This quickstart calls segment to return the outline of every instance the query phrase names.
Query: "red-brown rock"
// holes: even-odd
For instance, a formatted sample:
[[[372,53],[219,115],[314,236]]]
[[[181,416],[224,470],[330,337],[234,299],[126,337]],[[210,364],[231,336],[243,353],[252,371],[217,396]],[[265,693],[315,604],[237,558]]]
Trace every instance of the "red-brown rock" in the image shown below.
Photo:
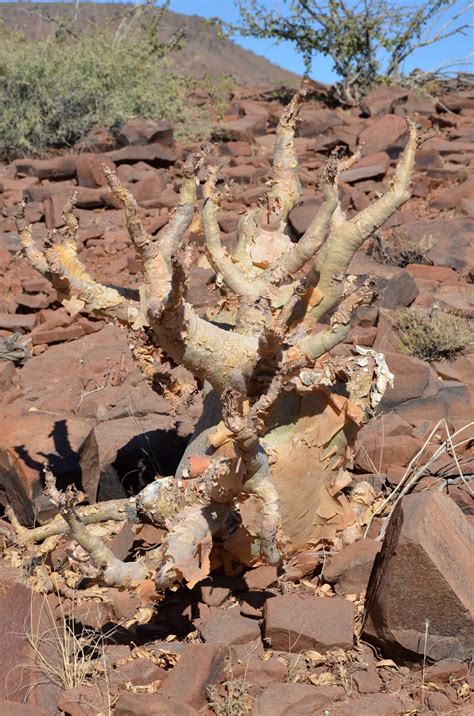
[[[474,606],[471,574],[465,567],[472,561],[473,527],[457,505],[447,495],[437,492],[424,492],[406,496],[393,514],[382,549],[373,570],[367,598],[367,617],[364,629],[365,638],[377,643],[385,654],[400,658],[422,658],[425,651],[431,661],[452,658],[464,660],[474,641]]]
[[[153,166],[160,167],[167,167],[174,164],[177,158],[176,152],[172,148],[156,143],[145,146],[137,146],[129,145],[117,150],[107,153],[106,157],[116,164],[119,165],[123,163],[135,163],[140,161],[144,161]]]
[[[265,638],[269,640],[274,650],[290,652],[297,652],[312,649],[324,652],[333,648],[348,648],[352,647],[353,631],[353,604],[341,598],[322,598],[309,595],[287,594],[267,600],[265,607]]]
[[[335,591],[340,595],[361,593],[366,590],[376,556],[381,548],[381,543],[371,539],[362,539],[345,547],[340,551],[331,556],[324,569],[323,576],[326,582],[335,583]]]
[[[367,128],[363,130],[359,136],[359,142],[363,144],[363,153],[365,157],[383,150],[390,150],[399,144],[403,136],[407,131],[407,125],[405,119],[393,114],[388,114],[383,117],[371,123]]]
[[[60,669],[58,661],[60,651],[58,645],[54,646],[54,627],[50,616],[52,613],[44,602],[46,598],[35,593],[20,583],[2,581],[2,589],[0,593],[0,632],[2,636],[0,644],[0,699],[18,702],[28,701],[31,707],[43,708],[49,713],[55,713],[58,688],[46,678],[39,665],[42,658],[54,668]]]
[[[117,140],[119,144],[125,146],[130,145],[141,146],[157,142],[170,147],[173,143],[173,136],[174,132],[173,125],[167,121],[157,121],[150,119],[143,119],[137,118],[127,122],[120,130],[117,136]]]
[[[375,716],[400,716],[407,712],[406,705],[396,694],[388,693],[374,694],[331,709],[331,716],[362,716],[368,716],[373,714]]]
[[[32,176],[37,177],[42,180],[46,179],[51,180],[66,179],[74,177],[76,173],[76,166],[74,158],[70,156],[56,157],[50,159],[25,159],[17,160],[15,164],[17,176]]]
[[[206,686],[211,685],[219,680],[228,650],[223,644],[196,644],[188,644],[177,664],[168,675],[160,691],[160,695],[171,707],[176,701],[194,709],[194,713],[207,706]]]
[[[217,609],[212,611],[211,616],[199,625],[199,630],[203,639],[206,644],[225,644],[230,645],[247,643],[252,641],[256,641],[260,639],[260,630],[256,621],[242,616],[238,613],[236,609],[231,609],[225,610]]]
[[[125,692],[120,695],[113,712],[115,716],[193,716],[197,713],[194,708],[175,700],[172,701],[160,694],[146,693],[138,694],[140,693]]]
[[[317,687],[309,684],[288,683],[284,684],[270,684],[255,701],[252,712],[253,716],[286,716],[290,714],[301,716],[311,716],[322,713],[326,704],[331,704],[334,699],[334,693],[331,687]]]

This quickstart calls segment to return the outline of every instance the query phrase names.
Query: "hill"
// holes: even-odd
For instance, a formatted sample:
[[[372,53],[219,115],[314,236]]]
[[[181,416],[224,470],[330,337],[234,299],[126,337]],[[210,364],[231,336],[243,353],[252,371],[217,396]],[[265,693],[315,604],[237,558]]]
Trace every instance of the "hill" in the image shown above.
[[[243,49],[226,37],[220,36],[216,28],[200,17],[183,15],[167,11],[161,35],[164,40],[178,29],[184,30],[186,37],[183,48],[174,55],[175,69],[193,77],[208,75],[227,74],[240,84],[266,85],[293,84],[298,80],[296,75],[271,63],[253,52]],[[0,3],[0,18],[8,27],[20,31],[30,38],[42,38],[55,31],[73,17],[76,7],[70,3],[19,3]],[[80,3],[78,10],[81,27],[90,26],[118,25],[120,19],[133,5],[119,5],[112,3]]]

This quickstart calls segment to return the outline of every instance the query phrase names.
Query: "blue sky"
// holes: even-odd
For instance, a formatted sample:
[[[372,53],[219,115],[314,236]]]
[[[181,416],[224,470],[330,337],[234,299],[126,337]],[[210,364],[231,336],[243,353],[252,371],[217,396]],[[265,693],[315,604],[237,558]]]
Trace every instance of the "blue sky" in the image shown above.
[[[474,37],[472,29],[469,37],[458,35],[431,46],[418,50],[405,62],[404,71],[409,72],[416,67],[429,71],[448,61],[461,59],[474,52]],[[233,39],[244,47],[251,50],[277,64],[296,73],[303,73],[303,63],[292,44],[287,42],[277,43],[270,40],[237,37]],[[225,21],[235,23],[240,16],[233,0],[171,0],[170,9],[183,14],[197,15],[207,18],[218,16]],[[332,70],[331,60],[322,56],[314,57],[312,76],[317,80],[328,83],[333,82],[336,78]],[[446,15],[445,20],[463,9],[474,4],[469,0],[458,0]],[[285,12],[285,3],[281,0],[265,0],[264,4],[269,8],[275,8]],[[472,8],[466,16],[468,22],[474,25],[474,11]],[[474,55],[468,60],[473,63]],[[404,5],[411,0],[403,0]],[[473,70],[472,63],[470,68],[463,68]]]
[[[471,29],[469,37],[458,35],[431,46],[416,51],[413,56],[407,59],[403,69],[408,72],[415,68],[430,71],[445,62],[466,57],[469,53],[474,52],[474,35]],[[242,37],[235,37],[234,40],[244,47],[249,49],[283,67],[301,74],[304,68],[302,60],[296,52],[292,43],[286,42],[277,43],[267,40]],[[239,15],[233,0],[171,0],[170,9],[183,14],[199,15],[208,18],[217,16],[228,22],[237,22]],[[314,56],[312,75],[317,80],[328,83],[335,81],[336,77],[332,70],[332,63],[330,59],[322,56]],[[464,21],[474,25],[474,4],[468,0],[458,0],[444,17],[443,23],[464,8],[472,7]],[[287,7],[282,0],[260,0],[269,9],[279,9],[283,14]],[[470,63],[474,62],[474,56],[469,58]],[[403,0],[405,6],[411,0]],[[474,70],[471,64],[470,72]]]

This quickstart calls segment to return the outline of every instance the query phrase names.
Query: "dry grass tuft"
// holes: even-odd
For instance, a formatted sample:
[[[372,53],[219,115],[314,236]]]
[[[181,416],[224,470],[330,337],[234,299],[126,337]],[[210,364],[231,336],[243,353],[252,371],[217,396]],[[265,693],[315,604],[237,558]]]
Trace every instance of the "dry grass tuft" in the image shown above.
[[[469,320],[459,316],[437,310],[428,317],[418,310],[410,309],[401,309],[398,313],[398,320],[395,327],[406,351],[413,356],[429,362],[448,360],[452,359],[474,342],[474,332]]]
[[[75,629],[74,616],[65,615],[60,599],[61,613],[59,618],[54,614],[49,599],[45,594],[39,613],[32,608],[26,630],[26,638],[33,651],[35,677],[38,683],[53,683],[61,689],[77,688],[83,686],[96,686],[99,680],[108,685],[110,666],[106,652],[106,645],[113,633],[113,629],[105,633],[99,633],[92,629],[85,628]],[[103,705],[102,714],[112,713],[109,689],[105,688],[103,695]]]
[[[225,692],[222,697],[215,686],[209,686],[207,691],[210,709],[218,716],[243,716],[251,711],[250,700],[248,696],[250,685],[244,678],[233,678],[224,682],[222,686]]]

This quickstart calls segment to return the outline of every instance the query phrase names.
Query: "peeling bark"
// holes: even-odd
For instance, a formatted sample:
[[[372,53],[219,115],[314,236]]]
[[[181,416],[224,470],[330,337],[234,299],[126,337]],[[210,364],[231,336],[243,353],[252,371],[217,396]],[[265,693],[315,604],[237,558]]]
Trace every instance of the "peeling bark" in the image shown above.
[[[228,544],[249,503],[258,505],[259,522],[253,534],[258,548],[252,559],[278,565],[282,558],[282,524],[292,547],[334,540],[338,531],[350,529],[356,518],[345,495],[337,490],[339,470],[343,469],[357,430],[379,401],[391,378],[382,356],[369,350],[349,359],[332,359],[326,354],[346,337],[355,307],[373,300],[374,288],[371,279],[358,286],[346,275],[351,259],[364,242],[409,199],[417,145],[422,141],[414,120],[409,122],[409,138],[388,192],[348,222],[342,213],[338,193],[338,175],[359,159],[358,154],[343,160],[335,152],[321,178],[322,206],[298,244],[292,244],[287,223],[289,212],[302,198],[294,140],[296,123],[307,89],[303,86],[282,114],[277,130],[274,157],[274,180],[266,197],[243,217],[238,226],[238,246],[232,257],[225,253],[216,216],[220,200],[216,170],[211,167],[204,189],[203,223],[208,258],[228,289],[238,297],[236,329],[230,332],[198,316],[186,299],[188,254],[185,243],[197,203],[198,172],[211,150],[207,146],[184,163],[179,203],[168,224],[153,238],[145,231],[135,198],[108,167],[102,167],[111,191],[124,207],[128,231],[144,267],[139,303],[94,280],[78,257],[76,244],[77,224],[74,195],[64,206],[65,228],[50,234],[47,249],[39,250],[25,217],[25,202],[19,204],[16,219],[22,247],[31,264],[52,282],[67,310],[91,312],[134,328],[146,326],[154,344],[212,388],[205,398],[205,411],[176,476],[155,480],[133,499],[78,508],[72,488],[60,494],[49,474],[46,489],[62,513],[49,524],[27,531],[18,524],[11,510],[6,511],[18,540],[26,544],[68,531],[88,554],[94,578],[107,585],[132,585],[153,575],[159,590],[183,580],[191,586],[208,574],[213,540]],[[121,562],[86,526],[106,519],[152,522],[168,531],[162,545],[149,554],[147,561]],[[186,479],[186,461],[193,452],[209,457],[209,467],[195,479]],[[328,327],[315,333],[314,325],[329,313]]]

